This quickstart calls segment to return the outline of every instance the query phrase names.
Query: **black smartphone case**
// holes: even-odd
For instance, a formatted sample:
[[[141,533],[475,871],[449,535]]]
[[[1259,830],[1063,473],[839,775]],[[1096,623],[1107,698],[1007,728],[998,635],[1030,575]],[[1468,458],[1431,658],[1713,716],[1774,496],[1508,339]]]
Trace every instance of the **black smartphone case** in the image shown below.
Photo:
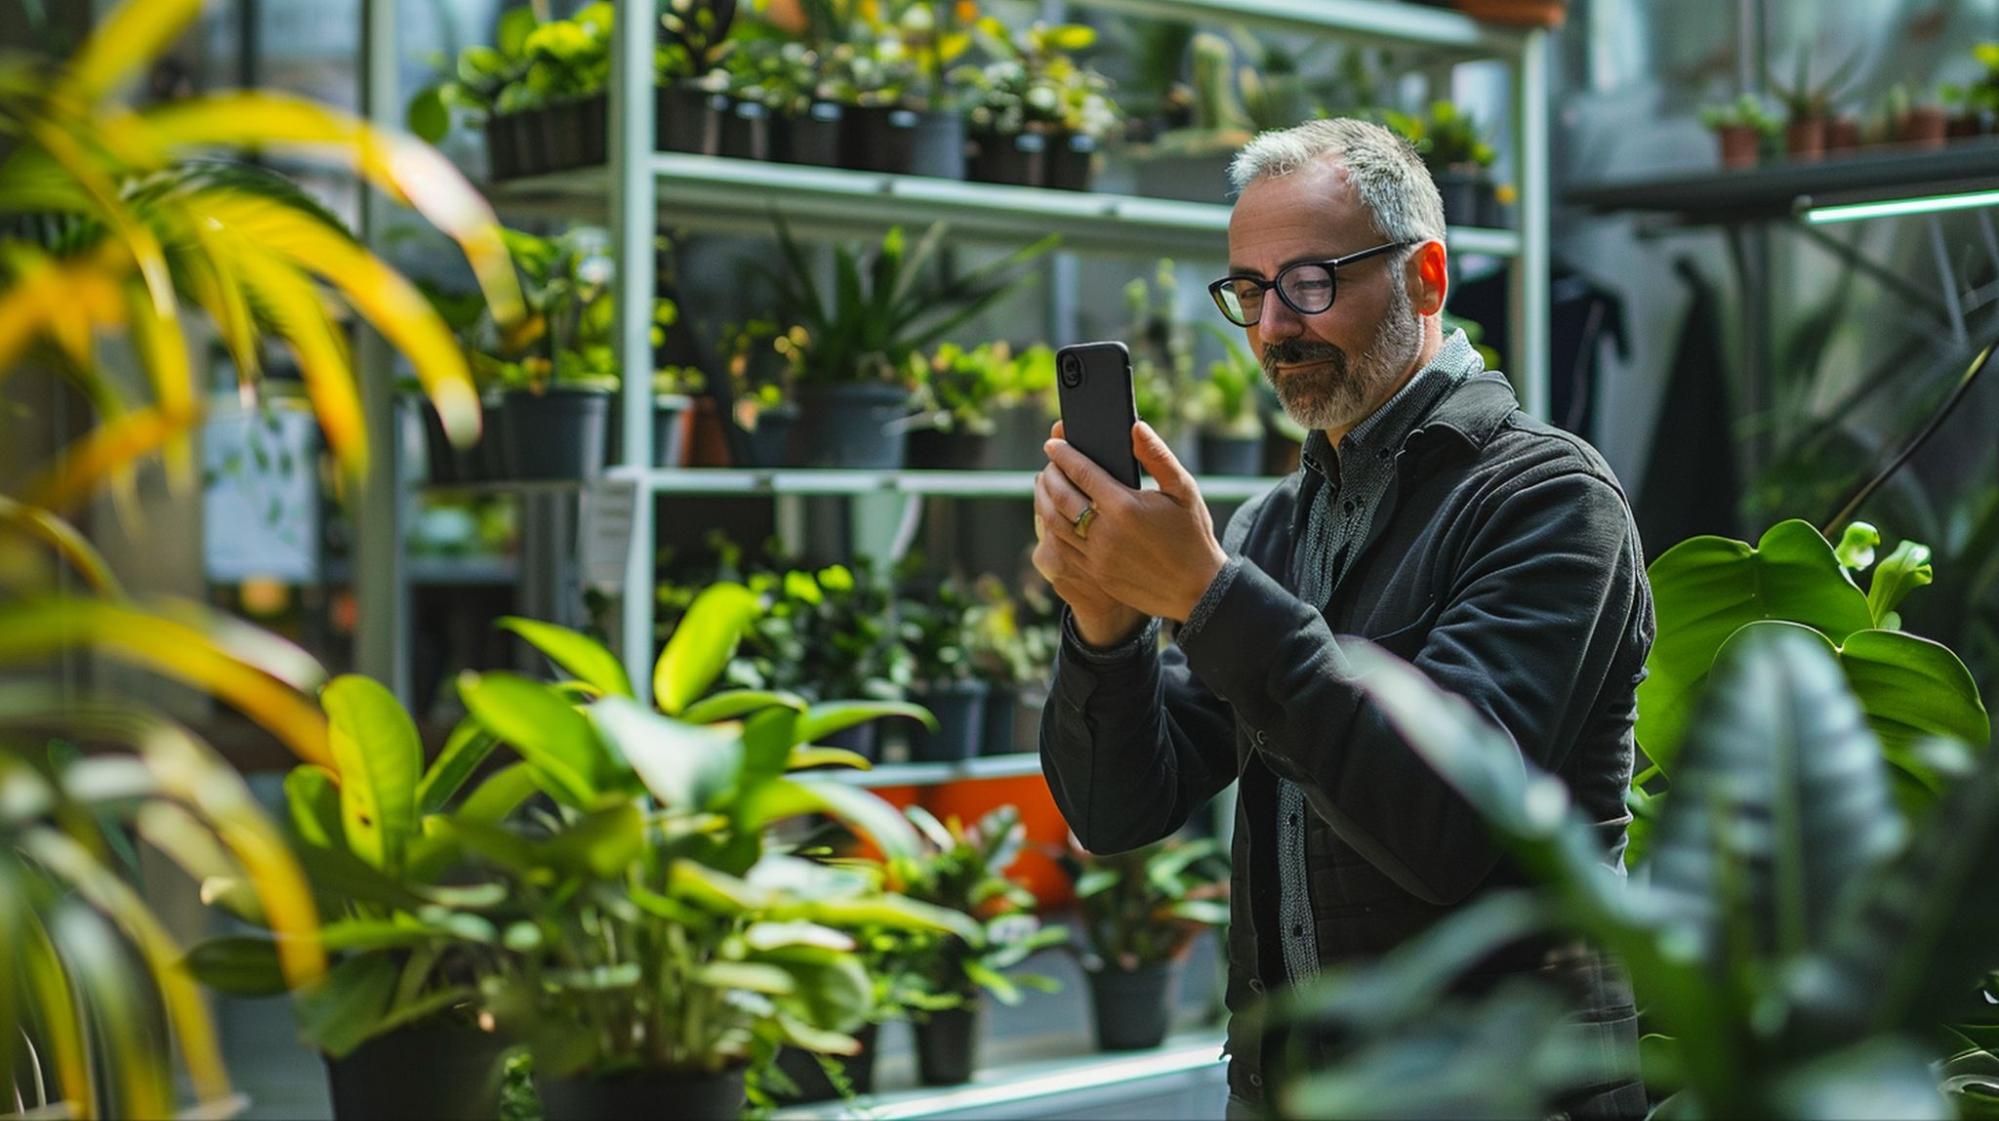
[[[1132,371],[1129,351],[1123,343],[1114,341],[1078,344],[1061,348],[1057,355],[1057,384],[1066,440],[1126,486],[1136,489],[1140,484],[1139,469],[1132,450],[1132,430],[1136,417]],[[1072,386],[1064,373],[1066,357],[1073,355],[1081,364],[1081,383]]]

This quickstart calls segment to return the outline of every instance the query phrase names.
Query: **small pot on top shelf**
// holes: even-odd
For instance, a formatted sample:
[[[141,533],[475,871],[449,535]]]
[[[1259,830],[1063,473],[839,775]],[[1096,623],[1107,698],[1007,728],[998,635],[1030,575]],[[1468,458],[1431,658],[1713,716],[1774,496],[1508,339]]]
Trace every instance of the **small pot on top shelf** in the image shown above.
[[[1835,114],[1826,120],[1826,152],[1830,155],[1851,154],[1859,149],[1863,142],[1861,126],[1857,118],[1848,114]]]
[[[892,174],[920,175],[949,179],[965,178],[965,135],[963,119],[956,114],[901,105],[846,105],[842,115],[842,164],[851,169]]]
[[[488,176],[491,181],[498,182],[516,178],[524,174],[518,121],[510,116],[495,115],[488,118],[483,127],[488,160]]]
[[[720,153],[723,117],[731,101],[726,94],[695,82],[684,82],[655,88],[656,146],[657,151],[712,155]]]
[[[569,481],[591,479],[601,474],[606,457],[612,390],[602,386],[557,384],[539,388],[515,388],[504,393],[501,418],[504,437],[505,476],[517,480]]]
[[[1746,94],[1731,102],[1707,106],[1700,113],[1701,122],[1717,137],[1721,167],[1729,169],[1754,167],[1760,162],[1766,138],[1774,136],[1781,125],[1761,99],[1752,94]]]
[[[1039,132],[1025,131],[1016,133],[980,132],[972,137],[973,153],[967,175],[974,181],[1003,185],[1040,186],[1048,179],[1047,138]]]
[[[1785,126],[1785,149],[1787,158],[1793,162],[1809,163],[1821,161],[1825,156],[1828,133],[1828,119],[1823,117],[1792,118]]]
[[[1071,131],[1058,133],[1049,138],[1043,183],[1048,188],[1076,191],[1089,191],[1093,180],[1099,145],[1095,138],[1084,133]]]
[[[770,121],[770,158],[776,161],[809,166],[841,167],[841,142],[843,106],[831,101],[813,101],[797,112],[773,114]]]
[[[1917,149],[1930,150],[1940,149],[1947,145],[1949,118],[1940,106],[1911,106],[1893,122],[1895,142]]]
[[[768,110],[760,102],[744,98],[729,98],[722,114],[718,143],[718,153],[725,157],[763,161],[770,158],[770,123]]]
[[[910,748],[912,762],[960,762],[978,756],[988,690],[984,682],[973,679],[960,679],[925,684],[911,698],[929,709],[937,721],[938,727],[934,732],[920,726],[911,730]]]
[[[1443,203],[1444,216],[1447,226],[1471,226],[1477,223],[1483,207],[1483,197],[1491,192],[1492,187],[1483,170],[1474,165],[1458,165],[1433,175]]]

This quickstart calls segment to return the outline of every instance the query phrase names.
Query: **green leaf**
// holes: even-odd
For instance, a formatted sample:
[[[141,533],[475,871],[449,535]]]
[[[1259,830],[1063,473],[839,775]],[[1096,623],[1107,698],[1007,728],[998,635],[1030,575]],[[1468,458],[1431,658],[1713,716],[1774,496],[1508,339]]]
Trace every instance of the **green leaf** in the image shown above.
[[[528,38],[539,24],[534,7],[530,5],[522,5],[502,13],[498,23],[495,44],[501,54],[507,58],[518,58],[524,55]]]
[[[502,673],[466,674],[459,677],[459,690],[469,712],[503,741],[514,746],[552,796],[575,808],[588,809],[608,783],[613,764],[585,716],[551,688],[515,675]]]
[[[1854,522],[1847,526],[1834,550],[1841,568],[1857,571],[1865,570],[1874,563],[1875,551],[1881,540],[1878,530],[1873,525],[1863,522]]]
[[[873,768],[873,761],[867,757],[846,749],[822,747],[798,747],[792,751],[785,763],[785,772],[821,767],[839,767],[865,771]]]
[[[680,719],[692,724],[710,724],[733,719],[770,707],[782,707],[802,712],[808,707],[808,701],[790,692],[736,689],[716,693],[690,705],[681,713]]]
[[[1907,1121],[1952,1121],[1956,1116],[1939,1089],[1928,1062],[1929,1056],[1906,1040],[1881,1038],[1868,1040],[1821,1057],[1778,1078],[1769,1094],[1771,1115],[1808,1121],[1862,1117],[1903,1119]]]
[[[674,862],[670,869],[668,887],[670,897],[718,915],[731,916],[768,907],[772,901],[770,894],[754,887],[743,880],[690,860],[681,859]]]
[[[549,866],[568,873],[610,880],[624,877],[645,848],[645,817],[634,803],[623,802],[587,815],[564,830],[540,848],[540,855]]]
[[[1852,634],[1838,649],[1839,661],[1871,727],[1890,753],[1903,753],[1922,738],[1947,737],[1983,749],[1991,739],[1990,720],[1972,676],[1959,658],[1942,644],[1899,631],[1869,630]]]
[[[331,749],[339,771],[341,817],[349,848],[364,861],[393,875],[401,870],[405,851],[417,831],[416,792],[422,761],[422,745],[413,722],[395,696],[379,683],[360,675],[343,675],[327,685],[320,700],[328,716]]]
[[[805,814],[820,813],[830,815],[868,837],[890,860],[915,858],[920,849],[913,827],[900,812],[872,792],[842,783],[799,776],[772,780],[747,793],[737,813],[746,830],[757,831],[775,822]]]
[[[742,743],[736,735],[726,730],[686,723],[654,713],[635,702],[620,698],[608,698],[590,707],[590,717],[603,735],[620,752],[664,808],[676,811],[708,810],[727,800],[735,791],[744,764]]]
[[[1836,643],[1874,624],[1866,599],[1848,579],[1829,543],[1810,524],[1795,519],[1773,526],[1754,549],[1744,542],[1716,537],[1695,537],[1668,550],[1649,569],[1659,630],[1647,664],[1647,678],[1639,685],[1637,739],[1649,758],[1669,775],[1694,707],[1721,646],[1742,627],[1755,621],[1782,620],[1812,627]]]
[[[500,618],[496,625],[523,638],[555,663],[604,696],[630,697],[634,695],[630,680],[618,658],[599,643],[571,629],[554,624],[513,616]]]
[[[1122,878],[1118,870],[1111,868],[1100,867],[1088,869],[1077,881],[1074,891],[1077,899],[1086,899],[1097,895],[1117,885]]]
[[[339,794],[330,771],[316,765],[300,764],[286,775],[284,786],[291,824],[296,835],[309,846],[346,851],[347,844],[341,820]]]
[[[884,717],[901,716],[916,719],[933,732],[938,728],[935,718],[926,707],[907,702],[877,701],[836,701],[812,705],[797,725],[793,744],[809,744],[851,727]]]
[[[280,963],[275,941],[268,937],[252,936],[229,936],[209,939],[195,945],[186,956],[185,963],[190,972],[205,985],[220,992],[238,996],[254,997],[274,995],[286,991],[287,985]]]
[[[775,965],[734,961],[712,961],[699,966],[693,974],[696,981],[716,988],[737,990],[778,996],[792,994],[797,989],[797,981],[789,971]]]
[[[1224,926],[1230,921],[1230,911],[1228,903],[1218,900],[1183,900],[1170,907],[1170,913],[1177,918],[1196,923],[1212,926]]]
[[[677,625],[654,670],[654,694],[663,712],[674,717],[707,691],[735,653],[745,628],[762,611],[758,597],[740,584],[716,583],[703,590]]]
[[[522,804],[535,794],[539,788],[531,767],[525,763],[516,763],[502,769],[483,781],[461,805],[454,816],[459,820],[478,824],[497,825],[508,817]]]
[[[1905,539],[1874,572],[1868,592],[1868,606],[1878,626],[1889,626],[1888,621],[1906,596],[1917,588],[1931,584],[1934,579],[1930,547]]]
[[[420,816],[441,812],[498,744],[497,738],[475,719],[468,717],[456,726],[439,754],[426,771],[417,791],[417,807]]]
[[[406,127],[409,132],[432,145],[440,144],[449,132],[451,123],[451,114],[445,103],[442,87],[431,86],[417,92],[406,109]]]
[[[318,987],[299,994],[296,1004],[304,1040],[336,1059],[345,1056],[372,1035],[387,1013],[400,969],[387,955],[366,954],[348,958],[335,967]]]

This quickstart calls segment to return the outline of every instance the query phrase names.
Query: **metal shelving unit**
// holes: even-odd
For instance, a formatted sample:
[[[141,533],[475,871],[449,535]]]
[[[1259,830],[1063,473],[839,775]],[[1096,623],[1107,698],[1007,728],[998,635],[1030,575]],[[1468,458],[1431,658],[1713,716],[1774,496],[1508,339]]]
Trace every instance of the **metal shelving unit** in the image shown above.
[[[853,785],[871,788],[938,785],[964,779],[1007,778],[1042,774],[1039,754],[1025,753],[975,757],[966,761],[945,763],[926,763],[922,762],[881,764],[867,770],[830,769],[813,773],[817,776]]]
[[[782,211],[800,234],[838,236],[891,224],[948,220],[958,240],[1016,243],[1051,232],[1063,235],[1064,249],[1221,258],[1229,211],[1225,205],[1000,186],[655,152],[651,74],[656,27],[649,4],[619,4],[611,75],[609,166],[517,181],[494,188],[495,203],[510,211],[593,215],[609,221],[619,261],[648,261],[659,222],[696,230],[766,232],[772,211]],[[1529,412],[1545,413],[1547,398],[1548,310],[1547,32],[1491,28],[1457,12],[1392,0],[1071,0],[1079,8],[1402,47],[1430,70],[1474,59],[1500,59],[1512,69],[1518,230],[1453,229],[1448,241],[1456,252],[1504,258],[1511,262],[1511,372]],[[626,466],[610,474],[640,480],[625,559],[619,651],[643,689],[653,651],[653,494],[730,494],[894,496],[1022,497],[1032,492],[1027,473],[662,471]],[[401,103],[395,84],[394,0],[364,0],[368,23],[365,102],[385,121]],[[618,323],[615,342],[622,368],[647,368],[653,269],[620,268],[617,281]],[[627,465],[651,463],[650,393],[644,379],[627,379],[621,406]],[[362,603],[387,612],[403,600],[406,576],[401,559],[376,548],[360,573]],[[388,626],[358,651],[361,670],[401,682],[404,654]],[[391,484],[362,504],[369,524],[393,529],[366,535],[401,546]],[[1269,479],[1205,479],[1203,491],[1220,500],[1243,499],[1273,484]]]

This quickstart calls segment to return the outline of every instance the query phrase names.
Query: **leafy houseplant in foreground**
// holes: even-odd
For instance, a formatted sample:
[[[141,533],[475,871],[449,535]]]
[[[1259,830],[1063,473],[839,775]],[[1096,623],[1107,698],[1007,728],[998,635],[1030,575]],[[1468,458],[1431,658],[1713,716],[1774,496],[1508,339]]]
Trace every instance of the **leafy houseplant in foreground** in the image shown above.
[[[923,841],[919,855],[890,862],[891,874],[911,897],[973,919],[982,931],[982,938],[917,934],[892,953],[885,969],[893,975],[909,977],[914,983],[904,987],[904,999],[921,1013],[917,1034],[919,1075],[928,1086],[967,1082],[975,1068],[985,992],[1008,1005],[1020,1001],[1023,987],[1052,991],[1055,982],[1039,975],[1010,975],[1006,972],[1039,950],[1067,942],[1065,928],[1040,925],[1033,913],[1034,896],[1004,875],[1024,845],[1025,829],[1014,806],[1001,806],[967,829],[955,820],[943,823],[918,806],[905,809]]]
[[[1999,922],[1986,889],[1999,864],[1999,770],[1987,756],[1935,808],[1913,823],[1896,809],[1881,748],[1825,642],[1793,623],[1767,622],[1753,625],[1725,652],[1680,748],[1673,796],[1662,811],[1644,874],[1627,880],[1608,865],[1595,826],[1571,810],[1559,780],[1522,764],[1516,747],[1460,701],[1438,692],[1416,671],[1371,649],[1355,655],[1359,684],[1413,748],[1484,817],[1536,890],[1493,895],[1437,926],[1372,969],[1329,978],[1297,1000],[1307,1021],[1344,1032],[1341,1060],[1291,1085],[1279,1097],[1286,1114],[1320,1116],[1346,1111],[1541,1115],[1575,1089],[1633,1073],[1604,1067],[1596,1027],[1565,1022],[1566,1002],[1538,987],[1507,987],[1476,997],[1450,995],[1453,982],[1499,947],[1550,929],[1584,935],[1628,968],[1648,1026],[1645,1072],[1654,1092],[1672,1092],[1662,1117],[1948,1117],[1931,1062],[1957,1049],[1952,1066],[1992,1057],[1965,1042],[1976,1029],[1945,1029],[1977,1012],[1976,984],[1999,958]],[[1393,1076],[1416,1056],[1444,1076],[1415,1082]]]
[[[828,732],[909,706],[842,702],[814,705],[779,691],[709,691],[759,604],[741,585],[717,584],[704,591],[677,628],[653,674],[659,711],[637,703],[615,657],[576,633],[540,624],[520,632],[577,679],[551,687],[507,674],[467,675],[460,688],[472,717],[520,755],[519,773],[549,800],[496,823],[459,811],[436,822],[436,831],[502,878],[527,927],[506,932],[519,969],[486,980],[485,1001],[501,1026],[529,1042],[549,1117],[656,1116],[660,1101],[673,1101],[682,1116],[735,1116],[746,1076],[755,1084],[782,1042],[820,1052],[849,1053],[858,1046],[849,1032],[866,1020],[873,990],[850,931],[871,927],[948,932],[980,942],[981,930],[958,915],[880,891],[880,877],[790,854],[771,841],[770,830],[805,815],[828,814],[866,837],[892,860],[913,856],[918,844],[909,824],[871,793],[835,781],[787,773],[791,768],[855,760],[850,754],[811,746]]]
[[[804,413],[793,435],[801,466],[900,468],[913,383],[910,372],[916,354],[997,303],[1017,287],[1030,263],[1054,245],[1052,236],[961,275],[952,275],[936,258],[946,230],[942,223],[932,226],[912,247],[900,227],[892,228],[867,260],[847,245],[834,248],[835,282],[828,293],[816,283],[804,250],[781,217],[776,221],[784,268],[769,274],[778,292],[778,318],[797,327],[783,342]]]
[[[1086,958],[1099,1043],[1103,1050],[1130,1050],[1158,1046],[1170,1026],[1184,965],[1195,938],[1204,928],[1225,926],[1229,920],[1227,860],[1213,841],[1204,839],[1188,842],[1165,842],[1113,856],[1086,856],[1081,862],[1075,890],[1091,954]]]

